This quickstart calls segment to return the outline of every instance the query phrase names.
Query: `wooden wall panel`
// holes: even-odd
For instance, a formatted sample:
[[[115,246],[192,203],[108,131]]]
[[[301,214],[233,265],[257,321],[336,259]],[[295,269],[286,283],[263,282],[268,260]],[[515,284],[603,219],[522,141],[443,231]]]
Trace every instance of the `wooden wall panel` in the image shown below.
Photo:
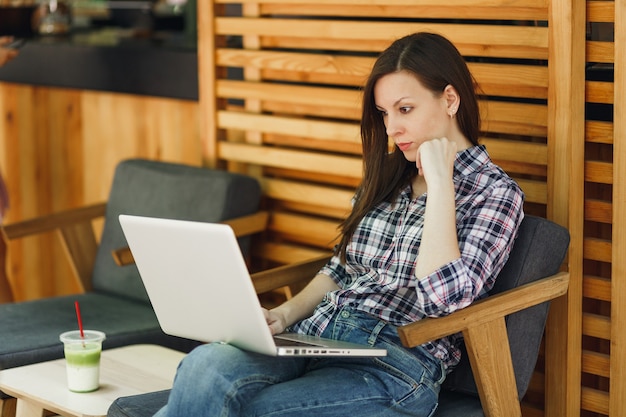
[[[11,207],[5,220],[9,222],[25,219],[87,204],[106,200],[115,166],[122,158],[137,157],[184,162],[199,165],[202,157],[198,118],[198,103],[178,100],[132,96],[128,95],[31,86],[2,83],[0,87],[0,108],[3,118],[0,124],[0,166],[9,190]],[[81,287],[66,264],[63,251],[54,235],[37,238],[28,238],[11,245],[9,256],[10,278],[15,298],[21,300],[81,291]]]

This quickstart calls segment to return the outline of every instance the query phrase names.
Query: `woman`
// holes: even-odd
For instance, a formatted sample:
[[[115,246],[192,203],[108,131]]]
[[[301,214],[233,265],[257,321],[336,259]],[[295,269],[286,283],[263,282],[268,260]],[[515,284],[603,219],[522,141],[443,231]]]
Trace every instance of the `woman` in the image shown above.
[[[156,416],[385,416],[430,416],[435,411],[440,386],[446,375],[459,361],[458,337],[443,338],[412,349],[402,347],[395,328],[422,318],[444,316],[485,296],[508,257],[523,214],[523,194],[516,183],[491,162],[484,147],[478,145],[480,117],[473,80],[460,54],[450,42],[437,34],[419,33],[395,41],[377,60],[364,90],[361,130],[364,160],[364,178],[355,195],[353,210],[342,226],[342,238],[332,259],[300,294],[265,314],[273,334],[289,330],[387,348],[386,358],[276,358],[250,353],[225,344],[207,344],[196,349],[181,362],[168,403]],[[389,153],[389,138],[394,142],[393,152]]]

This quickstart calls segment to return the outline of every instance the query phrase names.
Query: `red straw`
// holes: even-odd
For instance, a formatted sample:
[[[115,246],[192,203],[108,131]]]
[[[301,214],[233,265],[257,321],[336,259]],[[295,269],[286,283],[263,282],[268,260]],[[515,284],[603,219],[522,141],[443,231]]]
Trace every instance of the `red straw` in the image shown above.
[[[82,320],[80,312],[80,309],[78,301],[75,301],[75,307],[78,323],[79,328],[80,332],[81,338],[84,338],[84,334]]]

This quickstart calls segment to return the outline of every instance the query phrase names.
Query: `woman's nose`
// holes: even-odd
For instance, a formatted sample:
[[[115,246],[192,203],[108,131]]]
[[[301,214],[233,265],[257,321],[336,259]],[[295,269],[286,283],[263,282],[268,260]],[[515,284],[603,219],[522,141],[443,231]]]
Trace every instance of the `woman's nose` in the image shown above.
[[[386,118],[385,122],[386,130],[388,136],[393,137],[397,135],[400,132],[401,128],[400,124],[398,122],[397,118],[388,115]]]

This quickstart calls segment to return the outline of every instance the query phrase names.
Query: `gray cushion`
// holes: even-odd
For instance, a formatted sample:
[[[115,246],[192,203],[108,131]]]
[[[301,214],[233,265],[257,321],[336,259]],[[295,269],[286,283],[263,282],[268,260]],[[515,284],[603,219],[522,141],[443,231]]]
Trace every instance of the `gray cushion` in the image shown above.
[[[439,396],[439,406],[433,417],[484,417],[483,410],[479,398],[474,395],[465,394],[457,392],[442,390]]]
[[[134,159],[122,162],[117,166],[108,202],[102,239],[97,256],[92,279],[95,291],[108,293],[148,303],[148,298],[135,265],[117,267],[111,255],[111,251],[127,245],[117,217],[121,214],[127,214],[210,222],[217,222],[253,213],[258,210],[261,194],[260,184],[254,178],[229,172],[148,160]],[[246,251],[247,241],[241,241],[242,251]]]
[[[139,343],[153,343],[184,351],[188,351],[197,346],[197,342],[165,335],[160,328],[152,308],[146,304],[105,294],[90,293],[86,294],[65,296],[18,303],[0,304],[0,329],[2,336],[0,340],[0,368],[4,369],[63,357],[63,349],[59,337],[62,332],[78,328],[73,301],[78,300],[81,306],[81,313],[85,328],[101,330],[106,333],[106,339],[103,345],[105,349]]]

